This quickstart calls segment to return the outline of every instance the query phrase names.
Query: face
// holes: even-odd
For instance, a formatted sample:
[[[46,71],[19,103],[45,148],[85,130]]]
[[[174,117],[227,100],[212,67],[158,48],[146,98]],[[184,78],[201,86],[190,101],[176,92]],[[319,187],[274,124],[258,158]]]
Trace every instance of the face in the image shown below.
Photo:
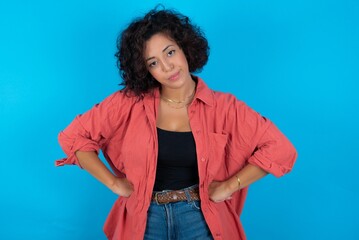
[[[192,81],[186,57],[181,48],[177,44],[176,42],[169,38],[165,34],[159,33],[154,35],[146,42],[145,47],[144,54],[146,65],[148,70],[155,79],[161,84],[163,88],[177,89],[185,86]]]

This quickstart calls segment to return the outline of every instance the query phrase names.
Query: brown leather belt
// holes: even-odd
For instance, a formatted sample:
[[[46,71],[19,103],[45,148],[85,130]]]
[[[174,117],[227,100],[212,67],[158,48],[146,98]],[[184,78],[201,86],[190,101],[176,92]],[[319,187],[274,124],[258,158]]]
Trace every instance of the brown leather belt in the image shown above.
[[[198,187],[193,189],[181,190],[168,191],[160,192],[156,192],[152,194],[152,201],[156,202],[158,204],[164,204],[182,201],[196,201],[200,200],[199,191]],[[186,192],[187,190],[188,196],[187,198]]]

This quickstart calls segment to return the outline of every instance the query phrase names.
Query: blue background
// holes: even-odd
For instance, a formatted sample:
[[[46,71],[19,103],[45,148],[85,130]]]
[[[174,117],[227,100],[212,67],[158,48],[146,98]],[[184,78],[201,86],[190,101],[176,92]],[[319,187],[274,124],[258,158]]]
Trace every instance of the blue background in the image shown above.
[[[187,15],[204,30],[211,47],[210,60],[200,75],[212,89],[233,93],[257,111],[271,119],[284,132],[297,148],[299,156],[293,171],[281,179],[270,176],[252,185],[241,218],[249,240],[269,239],[290,240],[315,239],[359,239],[358,207],[359,197],[357,172],[359,167],[357,151],[358,132],[359,29],[359,1],[353,0],[240,1],[162,1],[169,8],[174,8]],[[70,166],[55,169],[54,160],[65,157],[57,142],[57,135],[77,114],[85,111],[119,88],[120,79],[114,58],[116,36],[135,17],[143,14],[156,5],[157,1],[93,1],[65,0],[61,1],[15,0],[0,2],[0,162],[0,239],[106,239],[101,229],[116,196],[84,171]]]

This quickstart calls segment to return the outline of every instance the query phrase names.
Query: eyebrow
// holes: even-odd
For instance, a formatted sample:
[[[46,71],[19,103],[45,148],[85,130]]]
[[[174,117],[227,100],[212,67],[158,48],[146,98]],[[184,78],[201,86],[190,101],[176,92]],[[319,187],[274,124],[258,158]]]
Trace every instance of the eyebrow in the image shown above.
[[[165,47],[162,51],[163,52],[164,52],[170,47],[175,45],[169,45]],[[150,57],[146,59],[146,62],[150,60],[156,58],[154,57]]]

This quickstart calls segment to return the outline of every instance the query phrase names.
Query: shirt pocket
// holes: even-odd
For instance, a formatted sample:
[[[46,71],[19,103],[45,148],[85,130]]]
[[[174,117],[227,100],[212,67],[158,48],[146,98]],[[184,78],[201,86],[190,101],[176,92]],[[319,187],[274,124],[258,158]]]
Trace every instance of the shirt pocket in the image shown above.
[[[214,133],[209,133],[209,155],[207,167],[207,170],[210,176],[210,179],[213,180],[222,181],[227,179],[228,177],[228,171],[226,163],[226,150],[228,139],[228,135],[226,134]]]

